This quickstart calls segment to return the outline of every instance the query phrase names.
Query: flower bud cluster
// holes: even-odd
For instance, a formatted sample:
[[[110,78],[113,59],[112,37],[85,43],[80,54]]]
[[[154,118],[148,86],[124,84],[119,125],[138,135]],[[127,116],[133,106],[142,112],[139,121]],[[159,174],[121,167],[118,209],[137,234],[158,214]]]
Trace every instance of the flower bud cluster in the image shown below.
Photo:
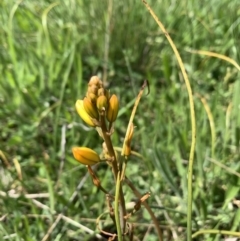
[[[96,128],[101,134],[101,129],[103,122],[107,120],[110,124],[110,127],[116,119],[118,114],[119,106],[119,102],[117,97],[114,93],[111,97],[109,91],[104,88],[101,80],[97,76],[93,76],[89,81],[86,96],[82,99],[77,100],[75,106],[78,113],[84,122],[93,127],[98,127]],[[100,162],[100,158],[98,154],[90,148],[84,147],[73,147],[72,150],[74,158],[82,164],[90,166]],[[109,159],[109,155],[107,150],[105,146],[103,154],[104,159]]]
[[[105,115],[107,121],[111,123],[115,121],[116,120],[119,108],[119,104],[117,96],[114,94],[110,96],[110,95],[109,91],[104,88],[102,82],[97,76],[93,76],[90,80],[88,84],[88,87],[86,95],[83,100],[77,100],[76,104],[76,108],[78,113],[80,116],[88,125],[93,126],[97,126],[100,120],[100,115]]]

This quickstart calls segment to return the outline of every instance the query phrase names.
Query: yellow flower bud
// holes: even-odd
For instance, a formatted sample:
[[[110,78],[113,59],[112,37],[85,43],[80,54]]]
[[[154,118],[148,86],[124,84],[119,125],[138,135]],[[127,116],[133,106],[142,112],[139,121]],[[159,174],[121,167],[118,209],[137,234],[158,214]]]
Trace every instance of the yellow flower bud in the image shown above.
[[[105,94],[105,89],[103,88],[99,88],[98,91],[98,96],[106,95]]]
[[[92,76],[88,84],[89,86],[96,85],[98,87],[102,87],[102,82],[99,78],[98,76]]]
[[[100,111],[104,108],[106,111],[107,107],[107,103],[108,105],[106,96],[102,95],[98,97],[97,102],[97,107],[99,111],[100,109]]]
[[[132,122],[130,128],[128,135],[126,139],[125,146],[124,154],[125,156],[129,156],[131,153],[131,141],[133,136],[134,126]]]
[[[110,97],[109,102],[108,108],[107,110],[107,114],[106,116],[108,121],[110,122],[114,122],[116,119],[118,114],[119,106],[119,102],[117,96],[114,94]]]
[[[73,155],[76,160],[81,163],[85,165],[93,165],[99,162],[100,162],[100,158],[98,154],[96,152],[89,148],[85,147],[73,147],[72,150]]]
[[[98,94],[98,86],[96,85],[92,85],[90,86],[89,86],[87,91],[88,93],[92,93],[96,95]]]
[[[92,76],[88,83],[89,86],[93,85],[97,85],[98,86],[100,84],[101,80],[96,76]]]
[[[78,113],[84,122],[85,122],[89,125],[93,127],[95,127],[95,125],[93,121],[92,120],[92,119],[88,114],[84,108],[83,101],[84,100],[77,100],[75,106]]]
[[[124,156],[129,156],[131,153],[131,146],[127,144],[125,147]]]
[[[90,99],[92,103],[96,103],[97,97],[98,96],[93,93],[89,92],[88,91],[86,96]]]
[[[98,119],[99,115],[98,111],[96,107],[96,105],[94,105],[88,97],[85,97],[83,101],[83,104],[84,108],[89,115],[89,116],[93,118]]]

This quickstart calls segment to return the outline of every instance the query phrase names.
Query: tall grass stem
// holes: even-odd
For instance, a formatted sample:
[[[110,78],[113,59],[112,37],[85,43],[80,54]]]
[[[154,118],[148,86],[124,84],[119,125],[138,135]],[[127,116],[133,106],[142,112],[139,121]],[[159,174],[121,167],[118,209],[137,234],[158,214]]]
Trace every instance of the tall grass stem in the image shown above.
[[[189,158],[188,174],[187,179],[188,177],[188,189],[187,208],[187,239],[188,241],[192,240],[192,181],[193,169],[194,155],[196,143],[196,123],[194,105],[192,90],[190,83],[180,55],[175,45],[170,36],[166,30],[164,26],[157,17],[156,15],[148,4],[145,0],[142,0],[146,7],[149,11],[156,22],[165,35],[167,39],[173,50],[178,62],[185,81],[185,84],[188,92],[190,109],[191,121],[192,138],[191,139],[191,146]]]

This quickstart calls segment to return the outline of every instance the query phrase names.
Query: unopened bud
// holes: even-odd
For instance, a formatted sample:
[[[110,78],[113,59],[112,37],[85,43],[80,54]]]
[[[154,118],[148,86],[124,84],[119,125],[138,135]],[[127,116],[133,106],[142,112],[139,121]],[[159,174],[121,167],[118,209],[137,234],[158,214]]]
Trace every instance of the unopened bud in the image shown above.
[[[96,103],[97,97],[98,96],[93,93],[89,92],[88,91],[86,96],[90,99],[92,103]]]
[[[92,103],[90,98],[86,97],[85,97],[83,101],[83,104],[84,108],[89,115],[89,116],[93,118],[98,119],[99,116],[98,111],[96,107],[97,106]]]
[[[88,114],[84,108],[83,101],[84,100],[77,100],[75,106],[78,113],[84,122],[85,122],[89,125],[93,127],[95,127],[95,125],[92,120],[92,119]]]
[[[92,93],[96,95],[98,94],[98,86],[96,85],[92,85],[90,86],[89,86],[87,91],[88,93]]]
[[[100,158],[98,154],[93,150],[89,148],[85,147],[73,147],[72,150],[73,155],[76,160],[81,163],[85,165],[93,165],[99,162],[100,162]]]
[[[98,85],[102,82],[101,81],[98,76],[92,76],[88,84],[89,86],[93,85],[100,86]]]
[[[105,109],[106,111],[107,107],[107,103],[108,105],[106,96],[102,95],[103,96],[99,96],[97,100],[97,106],[98,110],[102,111],[100,110]]]
[[[105,94],[105,89],[103,88],[99,88],[98,91],[98,96],[106,95]]]
[[[131,123],[130,130],[126,139],[125,146],[124,154],[125,156],[129,156],[131,153],[131,142],[133,135],[134,127],[133,123]]]
[[[107,114],[106,116],[108,121],[110,122],[114,122],[116,119],[118,114],[119,106],[119,102],[117,96],[114,94],[110,97],[109,102],[108,108],[107,110]]]

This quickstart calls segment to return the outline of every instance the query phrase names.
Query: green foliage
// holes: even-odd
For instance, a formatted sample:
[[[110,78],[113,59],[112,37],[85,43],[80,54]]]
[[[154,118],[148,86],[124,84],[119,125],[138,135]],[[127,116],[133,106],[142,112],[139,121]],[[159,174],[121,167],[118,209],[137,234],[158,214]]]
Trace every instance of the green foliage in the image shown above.
[[[143,159],[133,156],[128,164],[132,166],[127,172],[128,177],[134,182],[141,192],[152,191],[152,196],[148,201],[150,205],[157,207],[155,211],[162,224],[171,225],[172,233],[177,235],[180,240],[185,240],[186,234],[187,162],[190,148],[191,130],[187,92],[174,55],[163,34],[140,1],[112,1],[112,11],[109,10],[108,1],[62,0],[57,2],[28,0],[18,2],[3,0],[0,4],[0,105],[0,150],[6,158],[9,165],[0,156],[0,217],[0,236],[10,240],[42,240],[49,228],[61,212],[70,219],[62,219],[51,232],[51,240],[89,240],[89,233],[76,224],[81,224],[97,232],[95,219],[106,210],[105,196],[94,187],[83,166],[74,161],[70,150],[73,145],[89,146],[100,152],[99,136],[84,124],[77,115],[74,105],[76,100],[83,97],[89,77],[96,74],[102,75],[106,63],[108,72],[107,84],[109,89],[120,97],[120,112],[115,128],[114,142],[116,146],[121,146],[133,101],[144,79],[148,78],[150,85],[150,94],[143,97],[138,108],[133,141],[133,149],[143,155]],[[194,92],[197,123],[197,138],[193,190],[193,231],[216,228],[235,231],[239,229],[240,212],[234,204],[239,197],[240,118],[239,112],[240,94],[240,83],[238,71],[228,63],[218,59],[189,53],[189,49],[208,50],[228,56],[239,62],[240,30],[240,14],[238,1],[219,0],[205,1],[148,1],[168,31],[182,56]],[[211,130],[207,114],[199,95],[205,98],[213,116],[216,138],[216,142],[212,153]],[[113,187],[106,172],[107,165],[101,164],[97,171],[105,188],[112,191]],[[141,210],[136,215],[136,222],[149,223],[149,217]],[[221,240],[221,236],[209,235],[203,240]],[[47,194],[43,197],[27,198],[25,194]],[[142,224],[139,235],[141,241],[147,229]],[[77,195],[74,201],[68,201],[77,189]],[[110,49],[107,64],[105,57],[106,49]],[[148,240],[154,240],[154,232],[150,232]],[[110,20],[109,30],[105,28],[108,17]],[[109,47],[106,43],[107,33],[110,38]],[[17,199],[13,193],[22,193]],[[9,196],[3,195],[9,192]]]

